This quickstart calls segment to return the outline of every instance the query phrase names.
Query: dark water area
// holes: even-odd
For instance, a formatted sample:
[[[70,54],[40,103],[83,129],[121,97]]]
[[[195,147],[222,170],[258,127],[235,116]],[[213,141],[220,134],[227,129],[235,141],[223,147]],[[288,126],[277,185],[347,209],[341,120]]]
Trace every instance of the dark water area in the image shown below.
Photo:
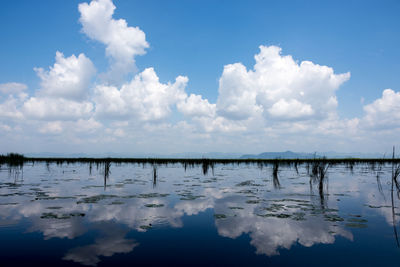
[[[227,164],[215,163],[210,166],[175,163],[170,164],[122,163],[105,162],[98,164],[76,162],[68,164],[37,162],[26,162],[20,166],[0,165],[0,252],[1,266],[136,266],[362,266],[397,266],[400,259],[400,251],[398,237],[400,214],[399,205],[400,201],[399,186],[395,177],[398,163],[386,163],[328,164],[323,162],[291,164]]]

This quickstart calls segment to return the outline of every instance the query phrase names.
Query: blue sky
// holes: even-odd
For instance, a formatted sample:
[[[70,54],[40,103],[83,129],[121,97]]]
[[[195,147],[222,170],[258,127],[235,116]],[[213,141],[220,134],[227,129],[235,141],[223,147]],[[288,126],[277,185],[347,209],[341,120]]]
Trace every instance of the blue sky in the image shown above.
[[[138,27],[145,35],[144,52],[132,55],[132,61],[123,68],[131,70],[116,79],[109,71],[117,55],[107,55],[107,33],[85,32],[78,6],[82,1],[3,1],[0,11],[0,31],[2,38],[0,46],[0,86],[15,83],[26,85],[25,96],[14,103],[21,116],[13,118],[0,113],[3,130],[0,134],[9,138],[5,149],[26,152],[52,151],[64,149],[64,141],[72,144],[69,152],[95,152],[115,150],[120,153],[127,149],[143,152],[219,151],[230,152],[261,152],[265,150],[317,150],[384,151],[397,142],[399,126],[396,117],[386,122],[387,115],[399,111],[400,65],[400,33],[400,1],[121,1],[115,0],[112,20],[124,19],[129,27]],[[228,79],[224,88],[218,83],[224,76],[224,66],[239,62],[249,70],[253,69],[256,54],[260,53],[260,45],[267,47],[279,47],[281,56],[290,55],[297,64],[306,61],[331,68],[335,74],[349,73],[349,77],[330,89],[330,96],[323,94],[322,98],[336,97],[338,103],[328,110],[324,110],[327,105],[307,100],[294,102],[290,94],[295,94],[301,85],[287,88],[289,94],[262,102],[263,90],[274,90],[262,82],[261,74],[251,92],[256,95],[255,105],[263,110],[251,110],[251,116],[239,119],[227,110],[234,105],[230,101],[232,82]],[[70,129],[79,118],[48,118],[44,115],[30,117],[26,102],[50,92],[33,68],[41,68],[49,74],[58,50],[66,58],[83,53],[96,70],[85,84],[85,99],[73,99],[93,104],[89,113],[81,118],[98,122],[95,133],[72,133]],[[98,87],[102,85],[114,86],[119,90],[135,76],[151,66],[162,84],[173,83],[179,74],[188,78],[182,95],[168,100],[167,116],[147,119],[137,119],[142,113],[132,110],[117,111],[119,118],[109,110],[101,110]],[[190,94],[198,95],[216,110],[216,115],[210,115],[208,122],[188,112],[179,101],[188,101]],[[271,110],[283,103],[289,104],[287,114],[297,112],[289,108],[294,106],[303,111],[303,115],[286,117]],[[262,146],[256,141],[273,135],[274,142]],[[325,128],[328,123],[333,130],[311,133],[305,129]],[[101,148],[87,143],[87,137],[105,144]],[[312,145],[299,145],[296,139],[303,136]],[[263,128],[252,127],[252,121],[263,120]],[[323,80],[314,81],[320,91],[325,91]],[[4,93],[0,99],[5,107],[10,108],[6,102],[9,96]],[[234,149],[231,142],[242,140],[243,145]],[[178,132],[162,139],[159,134],[163,132]],[[389,88],[395,93],[382,97],[383,90]],[[112,136],[112,129],[121,128],[120,136]],[[147,135],[129,135],[140,130],[148,131]],[[59,101],[65,94],[49,93]],[[292,130],[294,124],[303,130],[298,133]],[[180,134],[190,137],[181,144]],[[34,147],[31,138],[43,145]],[[183,134],[181,127],[192,130]],[[346,130],[350,128],[353,132],[350,137]],[[225,126],[210,127],[223,122]],[[314,98],[318,98],[318,93],[313,92]],[[17,133],[18,129],[29,134]],[[381,107],[389,105],[389,111]],[[142,110],[146,114],[152,111]],[[296,76],[292,82],[296,84]]]

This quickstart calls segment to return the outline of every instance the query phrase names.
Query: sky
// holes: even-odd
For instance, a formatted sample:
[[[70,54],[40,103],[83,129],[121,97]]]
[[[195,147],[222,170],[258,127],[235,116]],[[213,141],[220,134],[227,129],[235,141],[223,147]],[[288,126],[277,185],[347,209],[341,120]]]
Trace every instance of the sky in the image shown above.
[[[393,145],[400,146],[400,16],[400,1],[241,1],[237,0],[197,1],[132,1],[122,0],[64,1],[60,0],[42,1],[4,0],[0,12],[0,153],[14,152],[25,153],[51,152],[64,153],[156,153],[163,154],[189,152],[261,153],[267,151],[336,152],[390,152]]]

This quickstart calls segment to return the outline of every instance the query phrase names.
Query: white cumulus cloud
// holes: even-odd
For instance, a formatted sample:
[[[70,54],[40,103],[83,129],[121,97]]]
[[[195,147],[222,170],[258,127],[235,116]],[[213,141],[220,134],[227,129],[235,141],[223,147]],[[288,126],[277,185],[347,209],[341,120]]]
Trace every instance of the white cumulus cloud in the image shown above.
[[[79,19],[82,25],[82,30],[89,38],[103,43],[106,47],[106,54],[111,60],[111,66],[108,75],[108,80],[112,82],[114,81],[118,81],[127,73],[134,71],[135,67],[135,56],[145,54],[145,49],[149,47],[145,37],[145,33],[137,27],[132,27],[128,26],[126,20],[122,19],[113,19],[113,14],[116,7],[111,0],[94,0],[89,3],[81,3],[78,8],[81,15],[80,19]]]
[[[178,110],[182,113],[187,116],[194,117],[211,117],[215,116],[216,106],[216,104],[210,104],[208,100],[207,99],[203,99],[201,95],[198,95],[192,94],[183,101],[178,103],[177,106]]]
[[[365,114],[363,121],[366,127],[374,128],[378,129],[399,128],[400,126],[400,92],[396,92],[391,89],[385,89],[382,94],[382,97],[377,99],[372,103],[364,106],[364,110]]]
[[[24,103],[23,107],[23,111],[26,117],[33,119],[42,120],[77,120],[83,118],[88,118],[91,114],[93,110],[93,104],[90,102],[78,102],[71,100],[60,98],[36,97],[32,97]]]
[[[262,113],[267,120],[275,118],[284,119],[302,119],[325,118],[336,111],[337,103],[335,92],[341,85],[350,78],[350,73],[335,74],[332,68],[315,64],[309,61],[297,62],[289,55],[285,56],[281,55],[281,48],[276,46],[260,46],[260,53],[254,56],[256,63],[253,70],[247,70],[245,66],[240,63],[226,65],[219,82],[219,95],[217,103],[217,110],[220,115],[233,120],[244,120],[256,115]]]
[[[10,95],[2,102],[0,102],[0,118],[9,119],[21,119],[24,117],[22,112],[21,112],[20,108],[23,102],[26,98],[27,97],[25,93],[20,93],[16,98],[14,95]]]
[[[311,106],[312,105],[302,103],[295,99],[289,99],[291,100],[287,101],[284,99],[280,99],[280,100],[272,105],[273,106],[268,109],[269,114],[273,117],[281,118],[300,118],[309,116],[313,115],[314,112]]]
[[[137,75],[129,82],[122,85],[120,89],[114,86],[110,86],[100,85],[95,88],[96,95],[95,99],[97,116],[123,120],[127,118],[138,121],[156,121],[166,118],[171,112],[172,105],[184,100],[186,98],[186,94],[184,90],[188,81],[187,77],[178,76],[175,82],[166,84],[160,83],[159,79],[153,68],[148,68]]]
[[[48,72],[41,68],[34,68],[41,80],[41,87],[40,94],[49,97],[60,97],[68,99],[79,100],[84,99],[87,95],[91,79],[95,72],[95,68],[91,61],[84,54],[80,54],[77,58],[74,54],[66,59],[61,52],[56,51],[56,54],[54,66],[50,67]]]

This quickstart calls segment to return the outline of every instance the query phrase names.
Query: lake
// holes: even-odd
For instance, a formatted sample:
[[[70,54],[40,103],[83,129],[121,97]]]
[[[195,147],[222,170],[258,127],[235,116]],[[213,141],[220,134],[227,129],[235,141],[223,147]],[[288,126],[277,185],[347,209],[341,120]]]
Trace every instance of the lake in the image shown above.
[[[400,257],[398,236],[400,215],[399,206],[399,193],[396,182],[392,179],[392,164],[342,164],[322,165],[317,172],[311,164],[285,165],[263,164],[216,164],[209,168],[179,164],[155,164],[116,163],[94,164],[84,163],[62,164],[39,162],[27,162],[21,167],[11,167],[3,164],[0,168],[0,252],[1,266],[37,265],[48,266],[242,266],[334,266],[342,265],[361,266],[393,266],[398,264]]]

